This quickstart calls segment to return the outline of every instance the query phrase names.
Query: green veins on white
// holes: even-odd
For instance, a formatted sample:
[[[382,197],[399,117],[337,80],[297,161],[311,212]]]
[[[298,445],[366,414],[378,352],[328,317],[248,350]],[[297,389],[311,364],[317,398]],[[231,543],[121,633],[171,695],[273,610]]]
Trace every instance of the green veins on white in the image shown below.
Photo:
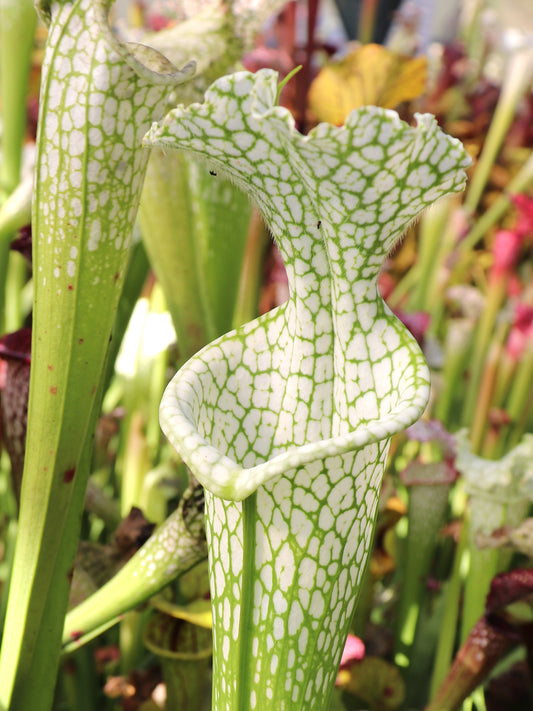
[[[214,82],[202,103],[175,109],[147,134],[146,144],[180,149],[203,158],[216,179],[227,176],[256,201],[278,245],[287,271],[291,296],[281,307],[211,343],[185,364],[170,383],[161,404],[161,424],[168,438],[205,489],[214,627],[214,710],[326,710],[372,538],[381,478],[391,436],[414,422],[425,408],[429,391],[429,373],[416,342],[380,299],[376,277],[387,254],[416,216],[441,196],[463,189],[468,159],[459,141],[444,135],[430,115],[418,115],[416,128],[409,127],[393,112],[369,106],[352,112],[342,128],[321,124],[306,137],[296,132],[290,112],[276,105],[278,75],[269,69],[255,73],[240,72]]]

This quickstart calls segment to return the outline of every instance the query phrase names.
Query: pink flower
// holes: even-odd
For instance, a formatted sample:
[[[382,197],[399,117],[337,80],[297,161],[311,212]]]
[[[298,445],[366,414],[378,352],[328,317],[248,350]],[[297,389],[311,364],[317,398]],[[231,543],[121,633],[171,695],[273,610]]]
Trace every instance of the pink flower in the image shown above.
[[[431,317],[427,312],[419,311],[412,313],[408,313],[398,309],[393,312],[398,317],[411,333],[422,349],[423,348],[424,342],[425,334],[431,322]]]
[[[506,344],[506,351],[509,357],[518,361],[522,356],[529,340],[533,338],[533,306],[523,303],[518,303],[515,308],[515,317]]]
[[[365,646],[361,639],[352,634],[348,634],[339,667],[341,669],[349,667],[355,662],[360,661],[365,657]]]
[[[494,260],[492,270],[493,276],[499,276],[508,275],[514,268],[518,261],[523,241],[523,235],[516,230],[497,230],[493,245],[493,254]]]

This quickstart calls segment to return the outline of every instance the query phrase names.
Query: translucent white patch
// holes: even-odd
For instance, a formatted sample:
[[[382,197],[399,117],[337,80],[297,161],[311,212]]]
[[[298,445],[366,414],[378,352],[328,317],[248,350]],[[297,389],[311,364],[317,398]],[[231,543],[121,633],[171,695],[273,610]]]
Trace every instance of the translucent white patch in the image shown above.
[[[77,156],[83,154],[85,150],[86,146],[86,139],[85,135],[82,131],[76,130],[72,130],[69,135],[68,151],[71,156]]]
[[[54,148],[49,151],[47,155],[48,177],[51,179],[55,178],[57,174],[59,166],[59,151]]]
[[[285,623],[284,618],[280,617],[275,617],[273,621],[272,632],[275,640],[281,640],[284,638],[285,628]]]
[[[94,251],[98,248],[102,235],[102,229],[100,219],[96,219],[90,222],[90,232],[87,247],[89,251]]]
[[[297,601],[293,601],[291,605],[290,611],[288,619],[288,632],[291,637],[295,636],[298,632],[302,626],[304,622],[304,618],[303,611],[301,604]],[[293,666],[289,663],[289,667]],[[294,659],[294,652],[293,657]]]
[[[103,138],[102,133],[99,128],[91,127],[88,132],[89,144],[94,147],[100,146],[103,142]]]
[[[302,656],[304,655],[307,649],[309,634],[307,627],[303,627],[299,635],[298,640],[298,647],[299,651]]]

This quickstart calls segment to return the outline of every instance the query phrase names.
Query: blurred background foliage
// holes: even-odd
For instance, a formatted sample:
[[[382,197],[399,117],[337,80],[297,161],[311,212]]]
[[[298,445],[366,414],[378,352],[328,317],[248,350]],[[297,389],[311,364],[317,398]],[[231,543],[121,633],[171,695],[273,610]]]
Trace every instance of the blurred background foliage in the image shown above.
[[[235,68],[274,67],[282,77],[303,65],[280,95],[304,133],[321,120],[341,124],[350,110],[366,103],[394,109],[409,123],[417,112],[432,112],[446,131],[462,140],[473,160],[465,195],[440,201],[411,227],[379,276],[382,296],[420,342],[432,371],[433,393],[423,420],[394,441],[384,485],[374,549],[339,672],[332,709],[503,710],[530,708],[533,698],[533,524],[530,515],[533,481],[533,7],[529,1],[405,2],[370,0],[292,0],[276,16],[264,17],[251,45],[228,32],[217,1],[117,2],[114,17],[116,32],[186,54],[193,37],[203,37],[215,47],[189,94],[168,97],[175,102],[197,100],[211,79]],[[218,335],[285,301],[288,293],[283,266],[257,212],[231,185],[223,184],[194,162],[153,152],[114,335],[71,594],[73,609],[113,576],[178,505],[188,485],[188,474],[160,435],[157,405],[168,380],[185,359]],[[3,438],[0,462],[0,620],[4,615],[20,493],[30,359],[31,287],[29,204],[40,68],[46,31],[23,4],[16,36],[9,24],[9,2],[0,2],[0,60],[2,128],[0,187],[0,398]],[[56,693],[55,709],[143,709],[203,709],[209,707],[209,634],[204,602],[209,593],[204,561],[149,604],[124,614],[118,623],[84,645],[66,645]],[[254,6],[242,0],[243,18]]]

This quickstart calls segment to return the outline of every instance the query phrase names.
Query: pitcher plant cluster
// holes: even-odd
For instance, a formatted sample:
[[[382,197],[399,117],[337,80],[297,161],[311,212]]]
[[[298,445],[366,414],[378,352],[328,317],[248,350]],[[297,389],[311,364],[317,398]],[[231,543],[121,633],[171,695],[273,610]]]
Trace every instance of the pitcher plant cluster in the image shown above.
[[[157,658],[163,681],[141,708],[229,711],[338,710],[353,696],[372,708],[454,710],[468,697],[484,709],[481,682],[500,657],[521,642],[494,629],[483,602],[494,578],[512,564],[509,549],[531,552],[524,542],[531,491],[530,406],[533,368],[515,354],[532,353],[527,292],[519,294],[513,326],[500,316],[533,223],[529,198],[500,196],[486,212],[478,209],[491,169],[524,88],[500,92],[506,107],[497,112],[462,209],[459,205],[471,159],[460,140],[447,134],[430,113],[415,113],[410,124],[389,108],[370,105],[352,109],[339,125],[320,123],[304,134],[279,95],[286,84],[274,69],[243,70],[241,63],[268,16],[284,2],[214,2],[173,26],[128,43],[109,24],[109,0],[40,0],[36,9],[48,30],[42,63],[33,188],[23,167],[24,103],[37,16],[28,2],[1,2],[2,202],[0,206],[1,268],[7,285],[0,301],[5,337],[0,340],[3,367],[1,405],[7,457],[2,460],[4,558],[1,594],[0,711],[115,708],[113,684],[126,696],[139,692],[127,675]],[[450,320],[439,291],[478,273],[472,246],[494,233],[494,262],[488,266],[484,310],[477,314],[473,283],[458,298],[465,315]],[[270,251],[267,228],[287,279],[288,299],[257,317],[265,251]],[[387,585],[396,590],[393,646],[384,660],[364,652],[368,621],[384,626],[387,612],[373,600]],[[8,251],[16,231],[30,222],[32,279],[22,256]],[[119,658],[103,695],[94,652],[119,649]],[[415,234],[420,242],[411,271],[394,275],[389,254],[411,250]],[[526,572],[519,588],[491,603],[491,615],[531,592]],[[532,178],[530,160],[513,175],[514,192],[525,191]],[[441,535],[450,517],[463,522],[455,545]],[[432,575],[439,580],[436,603],[425,588]],[[16,243],[30,257],[28,230]],[[433,603],[442,634],[428,622]],[[495,411],[510,419],[496,430]],[[501,222],[515,205],[515,224]],[[390,561],[387,573],[378,567],[379,556]],[[382,549],[393,536],[395,553]]]

